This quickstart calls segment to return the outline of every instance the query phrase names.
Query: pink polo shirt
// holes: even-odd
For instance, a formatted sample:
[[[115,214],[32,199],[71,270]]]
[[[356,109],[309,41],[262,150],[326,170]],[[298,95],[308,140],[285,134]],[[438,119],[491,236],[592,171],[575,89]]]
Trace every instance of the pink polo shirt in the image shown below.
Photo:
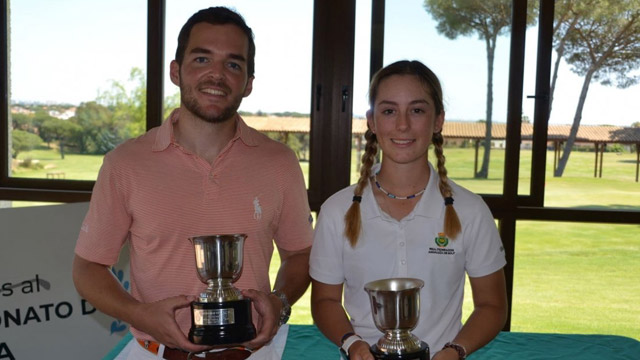
[[[273,252],[273,240],[283,249],[294,251],[310,247],[312,240],[312,229],[308,201],[302,173],[296,157],[290,149],[247,126],[239,115],[236,120],[238,125],[236,134],[212,164],[187,151],[174,141],[172,124],[180,120],[178,109],[162,125],[137,138],[128,140],[106,155],[92,194],[89,210],[83,223],[75,249],[76,254],[87,260],[107,265],[115,264],[122,246],[129,241],[131,294],[142,302],[151,302],[178,295],[197,295],[207,287],[197,277],[193,247],[187,238],[195,235],[243,233],[249,235],[245,241],[243,272],[235,286],[241,289],[257,289],[268,292],[270,288],[268,270]],[[178,310],[175,317],[186,335],[190,326],[189,308]],[[150,340],[149,336],[132,327],[131,331],[136,338]]]

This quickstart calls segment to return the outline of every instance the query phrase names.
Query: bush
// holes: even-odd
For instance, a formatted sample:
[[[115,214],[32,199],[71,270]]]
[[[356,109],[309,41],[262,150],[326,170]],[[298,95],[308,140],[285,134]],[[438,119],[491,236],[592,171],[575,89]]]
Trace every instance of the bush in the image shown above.
[[[39,162],[39,160],[34,160],[31,158],[26,158],[20,162],[19,166],[23,168],[34,169],[41,169],[44,167],[42,163]]]

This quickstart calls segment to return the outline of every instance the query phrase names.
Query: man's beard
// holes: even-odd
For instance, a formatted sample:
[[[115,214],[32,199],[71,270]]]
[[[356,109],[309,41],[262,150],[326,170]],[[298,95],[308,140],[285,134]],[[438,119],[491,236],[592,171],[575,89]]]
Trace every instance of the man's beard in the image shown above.
[[[192,113],[204,121],[211,123],[221,123],[233,118],[237,111],[241,103],[243,96],[241,95],[231,99],[230,105],[222,109],[222,111],[216,114],[211,112],[207,113],[205,109],[200,105],[193,93],[195,89],[181,86],[181,101],[185,108]],[[227,86],[227,93],[231,92]]]

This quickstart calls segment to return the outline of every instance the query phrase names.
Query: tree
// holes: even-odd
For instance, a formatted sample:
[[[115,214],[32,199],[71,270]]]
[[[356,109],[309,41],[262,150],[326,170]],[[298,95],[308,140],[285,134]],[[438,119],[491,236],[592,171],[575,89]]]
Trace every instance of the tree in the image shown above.
[[[11,117],[12,129],[17,130],[22,130],[27,131],[32,130],[33,126],[33,120],[34,116],[32,115],[20,113],[11,113]]]
[[[44,122],[41,127],[41,134],[45,135],[46,133],[47,138],[58,141],[61,158],[64,159],[66,141],[75,137],[77,133],[82,131],[82,128],[78,125],[70,121],[53,118]]]
[[[69,120],[82,128],[82,131],[75,135],[75,139],[80,153],[106,153],[100,150],[105,147],[101,142],[99,133],[105,131],[118,131],[112,126],[110,126],[113,116],[113,112],[108,108],[94,101],[82,103],[76,109],[75,116]]]
[[[117,81],[112,81],[112,86],[110,90],[99,94],[97,101],[98,103],[108,107],[113,113],[108,125],[113,130],[109,135],[113,137],[115,143],[114,147],[125,139],[137,136],[143,134],[146,129],[146,95],[147,91],[145,73],[140,69],[135,67],[131,69],[128,81],[124,83]],[[108,147],[106,151],[111,150]]]
[[[42,125],[47,121],[51,120],[55,118],[50,115],[43,109],[40,108],[36,110],[32,120],[33,132],[39,134],[40,136],[47,144],[49,146],[52,139],[47,138],[46,136],[42,134]]]
[[[583,83],[570,132],[557,168],[554,173],[554,177],[561,177],[565,169],[577,136],[589,87],[592,81],[598,81],[604,85],[614,85],[620,88],[626,88],[637,83],[640,78],[635,71],[640,65],[640,3],[636,0],[601,0],[593,3],[575,23],[571,31],[566,33],[564,47],[564,59],[571,67],[571,71],[584,77]]]
[[[493,82],[494,62],[497,38],[507,32],[511,27],[512,0],[425,0],[424,7],[438,23],[437,31],[452,40],[460,36],[470,36],[475,33],[485,42],[487,57],[486,123],[483,160],[481,168],[475,177],[484,178],[488,177],[491,143],[493,96]],[[533,24],[535,20],[535,9],[530,0],[527,24]]]
[[[568,37],[573,31],[578,21],[590,11],[592,4],[599,0],[585,0],[581,1],[567,0],[556,0],[554,10],[555,18],[553,32],[554,36],[553,41],[553,46],[556,52],[556,59],[553,68],[550,90],[549,108],[549,112],[551,112],[559,69],[565,50],[565,45]]]
[[[11,152],[12,158],[16,159],[20,152],[29,151],[33,149],[42,143],[42,139],[37,135],[23,130],[15,129],[11,131],[12,139],[12,147]]]

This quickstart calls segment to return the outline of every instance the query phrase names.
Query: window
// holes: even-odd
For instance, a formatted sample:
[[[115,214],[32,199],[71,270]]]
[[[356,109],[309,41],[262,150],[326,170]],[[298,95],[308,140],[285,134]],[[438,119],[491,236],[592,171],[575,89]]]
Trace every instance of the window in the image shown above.
[[[308,179],[310,154],[309,143],[311,74],[313,14],[313,4],[311,0],[293,2],[284,0],[272,1],[245,0],[237,1],[216,2],[214,6],[225,6],[236,9],[244,18],[253,31],[256,45],[255,74],[252,93],[242,101],[239,111],[247,124],[288,145],[296,152],[308,185]],[[175,57],[178,34],[182,26],[191,15],[200,9],[212,6],[210,1],[189,1],[167,0],[165,61],[166,67]],[[164,77],[165,107],[179,106],[179,89],[170,81],[168,69]]]
[[[95,180],[104,154],[126,139],[141,134],[145,127],[145,66],[146,22],[139,20],[145,18],[146,8],[144,3],[121,0],[109,2],[63,1],[32,1],[9,2],[10,21],[9,44],[9,123],[11,138],[9,177],[60,180]],[[86,15],[98,13],[99,17]]]

